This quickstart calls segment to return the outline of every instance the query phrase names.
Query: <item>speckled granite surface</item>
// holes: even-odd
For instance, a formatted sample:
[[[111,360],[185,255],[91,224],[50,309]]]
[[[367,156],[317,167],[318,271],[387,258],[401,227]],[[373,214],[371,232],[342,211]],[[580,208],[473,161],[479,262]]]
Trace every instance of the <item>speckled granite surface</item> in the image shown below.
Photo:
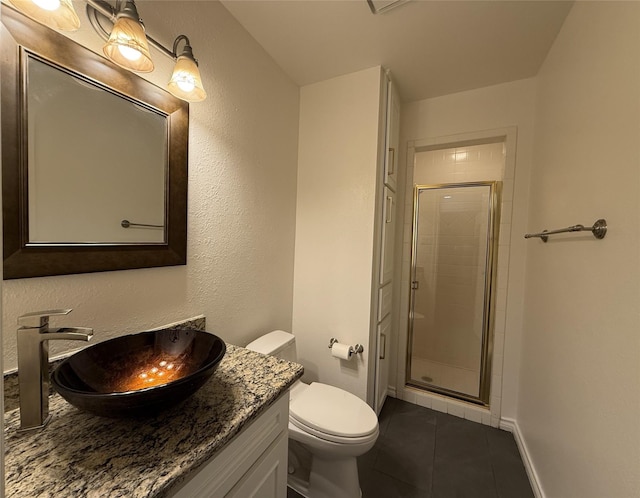
[[[161,497],[168,496],[172,487],[180,482],[194,469],[212,457],[244,427],[269,406],[302,375],[303,366],[227,344],[227,353],[212,377],[198,392],[181,404],[153,418],[134,420],[106,419],[79,411],[56,394],[50,398],[51,423],[43,430],[27,433],[16,433],[19,423],[19,409],[5,412],[5,437],[6,497],[67,497],[108,498]]]

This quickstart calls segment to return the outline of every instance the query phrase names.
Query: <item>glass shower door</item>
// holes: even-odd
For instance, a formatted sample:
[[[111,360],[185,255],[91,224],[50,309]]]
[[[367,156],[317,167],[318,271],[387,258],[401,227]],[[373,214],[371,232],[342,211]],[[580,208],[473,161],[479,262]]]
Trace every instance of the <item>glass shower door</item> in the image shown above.
[[[416,186],[414,194],[414,220],[412,262],[412,294],[410,316],[410,350],[408,355],[407,384],[477,402],[488,404],[490,371],[491,322],[492,306],[491,293],[494,270],[494,243],[497,239],[497,197],[499,182],[474,182],[476,183],[429,186]]]

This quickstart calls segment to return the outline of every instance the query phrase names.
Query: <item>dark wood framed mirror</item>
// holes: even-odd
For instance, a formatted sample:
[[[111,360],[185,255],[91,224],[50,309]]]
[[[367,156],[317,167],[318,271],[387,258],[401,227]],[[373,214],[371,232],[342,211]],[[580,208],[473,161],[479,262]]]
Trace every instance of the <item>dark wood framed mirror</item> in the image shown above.
[[[115,65],[82,46],[2,5],[1,47],[2,65],[2,182],[4,279],[9,279],[177,265],[186,265],[187,220],[188,104],[142,78]],[[141,171],[154,170],[147,179]],[[124,113],[107,116],[114,109]]]

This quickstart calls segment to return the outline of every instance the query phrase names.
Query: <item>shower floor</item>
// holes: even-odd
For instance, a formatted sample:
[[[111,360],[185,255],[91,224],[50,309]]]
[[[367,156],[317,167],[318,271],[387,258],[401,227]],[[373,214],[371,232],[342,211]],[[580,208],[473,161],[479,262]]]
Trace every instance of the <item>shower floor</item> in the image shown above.
[[[450,365],[414,356],[411,359],[411,381],[420,385],[430,385],[465,394],[476,397],[479,395],[480,376],[478,371]]]

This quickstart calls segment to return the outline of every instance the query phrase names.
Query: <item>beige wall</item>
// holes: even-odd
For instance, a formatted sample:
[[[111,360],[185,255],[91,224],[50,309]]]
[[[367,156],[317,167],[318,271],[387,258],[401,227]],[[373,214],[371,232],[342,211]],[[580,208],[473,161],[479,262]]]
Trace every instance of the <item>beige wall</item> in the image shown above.
[[[374,225],[381,87],[381,67],[375,67],[303,87],[300,96],[300,127],[293,311],[293,333],[299,338],[297,342],[299,360],[305,365],[305,380],[323,382],[343,388],[366,400],[367,392],[367,370],[370,357],[369,335],[371,319],[372,277],[374,246]],[[328,347],[331,336],[348,345],[365,344],[365,352],[349,362],[333,358]]]
[[[188,264],[184,266],[4,281],[3,289],[4,369],[16,367],[15,333],[17,317],[25,312],[62,307],[75,308],[70,316],[55,320],[55,324],[94,327],[97,340],[154,327],[198,314],[206,314],[208,329],[231,343],[243,345],[267,330],[291,327],[299,90],[223,7],[217,2],[140,2],[138,8],[151,35],[169,46],[178,34],[187,33],[198,59],[208,97],[206,101],[190,105]],[[83,22],[83,29],[72,36],[100,52],[102,41],[93,33],[84,13],[84,2],[78,2],[77,10]],[[148,78],[163,87],[170,76],[171,61],[152,49],[152,55],[157,68]],[[77,345],[71,343],[52,344],[52,355]]]
[[[517,419],[545,496],[552,498],[640,497],[640,169],[640,4],[636,2],[576,2],[538,76],[535,152],[531,186],[529,229],[557,228],[578,223],[590,224],[602,216],[610,226],[605,240],[596,240],[590,234],[557,236],[545,244],[538,240],[527,241],[525,313]]]
[[[433,400],[418,399],[413,392],[401,393],[405,399],[445,411],[450,410],[457,415],[497,426],[501,417],[515,417],[518,389],[518,376],[520,357],[524,276],[525,242],[520,233],[527,220],[529,181],[533,141],[533,124],[535,93],[535,78],[518,81],[406,104],[402,108],[401,143],[406,144],[415,141],[437,141],[444,136],[454,142],[474,134],[492,133],[486,131],[517,127],[516,151],[509,168],[509,156],[504,181],[501,234],[499,253],[508,256],[498,261],[499,289],[503,289],[496,302],[504,318],[495,322],[495,350],[503,349],[503,355],[494,355],[494,366],[496,373],[502,365],[502,370],[492,378],[492,410],[490,415],[466,407],[453,403],[448,404],[438,399]],[[404,220],[399,220],[403,234],[402,248],[397,251],[402,260],[397,261],[397,271],[404,283],[409,281],[412,192],[405,186],[404,199]],[[408,301],[408,287],[402,289],[398,305],[399,346],[396,366],[398,374],[396,384],[400,394],[403,381],[405,352],[403,342],[406,338]],[[406,149],[401,148],[400,164],[407,164]],[[403,177],[399,179],[399,185],[410,185],[411,181]],[[514,226],[512,238],[507,236]],[[409,173],[413,171],[412,165],[408,165]]]

